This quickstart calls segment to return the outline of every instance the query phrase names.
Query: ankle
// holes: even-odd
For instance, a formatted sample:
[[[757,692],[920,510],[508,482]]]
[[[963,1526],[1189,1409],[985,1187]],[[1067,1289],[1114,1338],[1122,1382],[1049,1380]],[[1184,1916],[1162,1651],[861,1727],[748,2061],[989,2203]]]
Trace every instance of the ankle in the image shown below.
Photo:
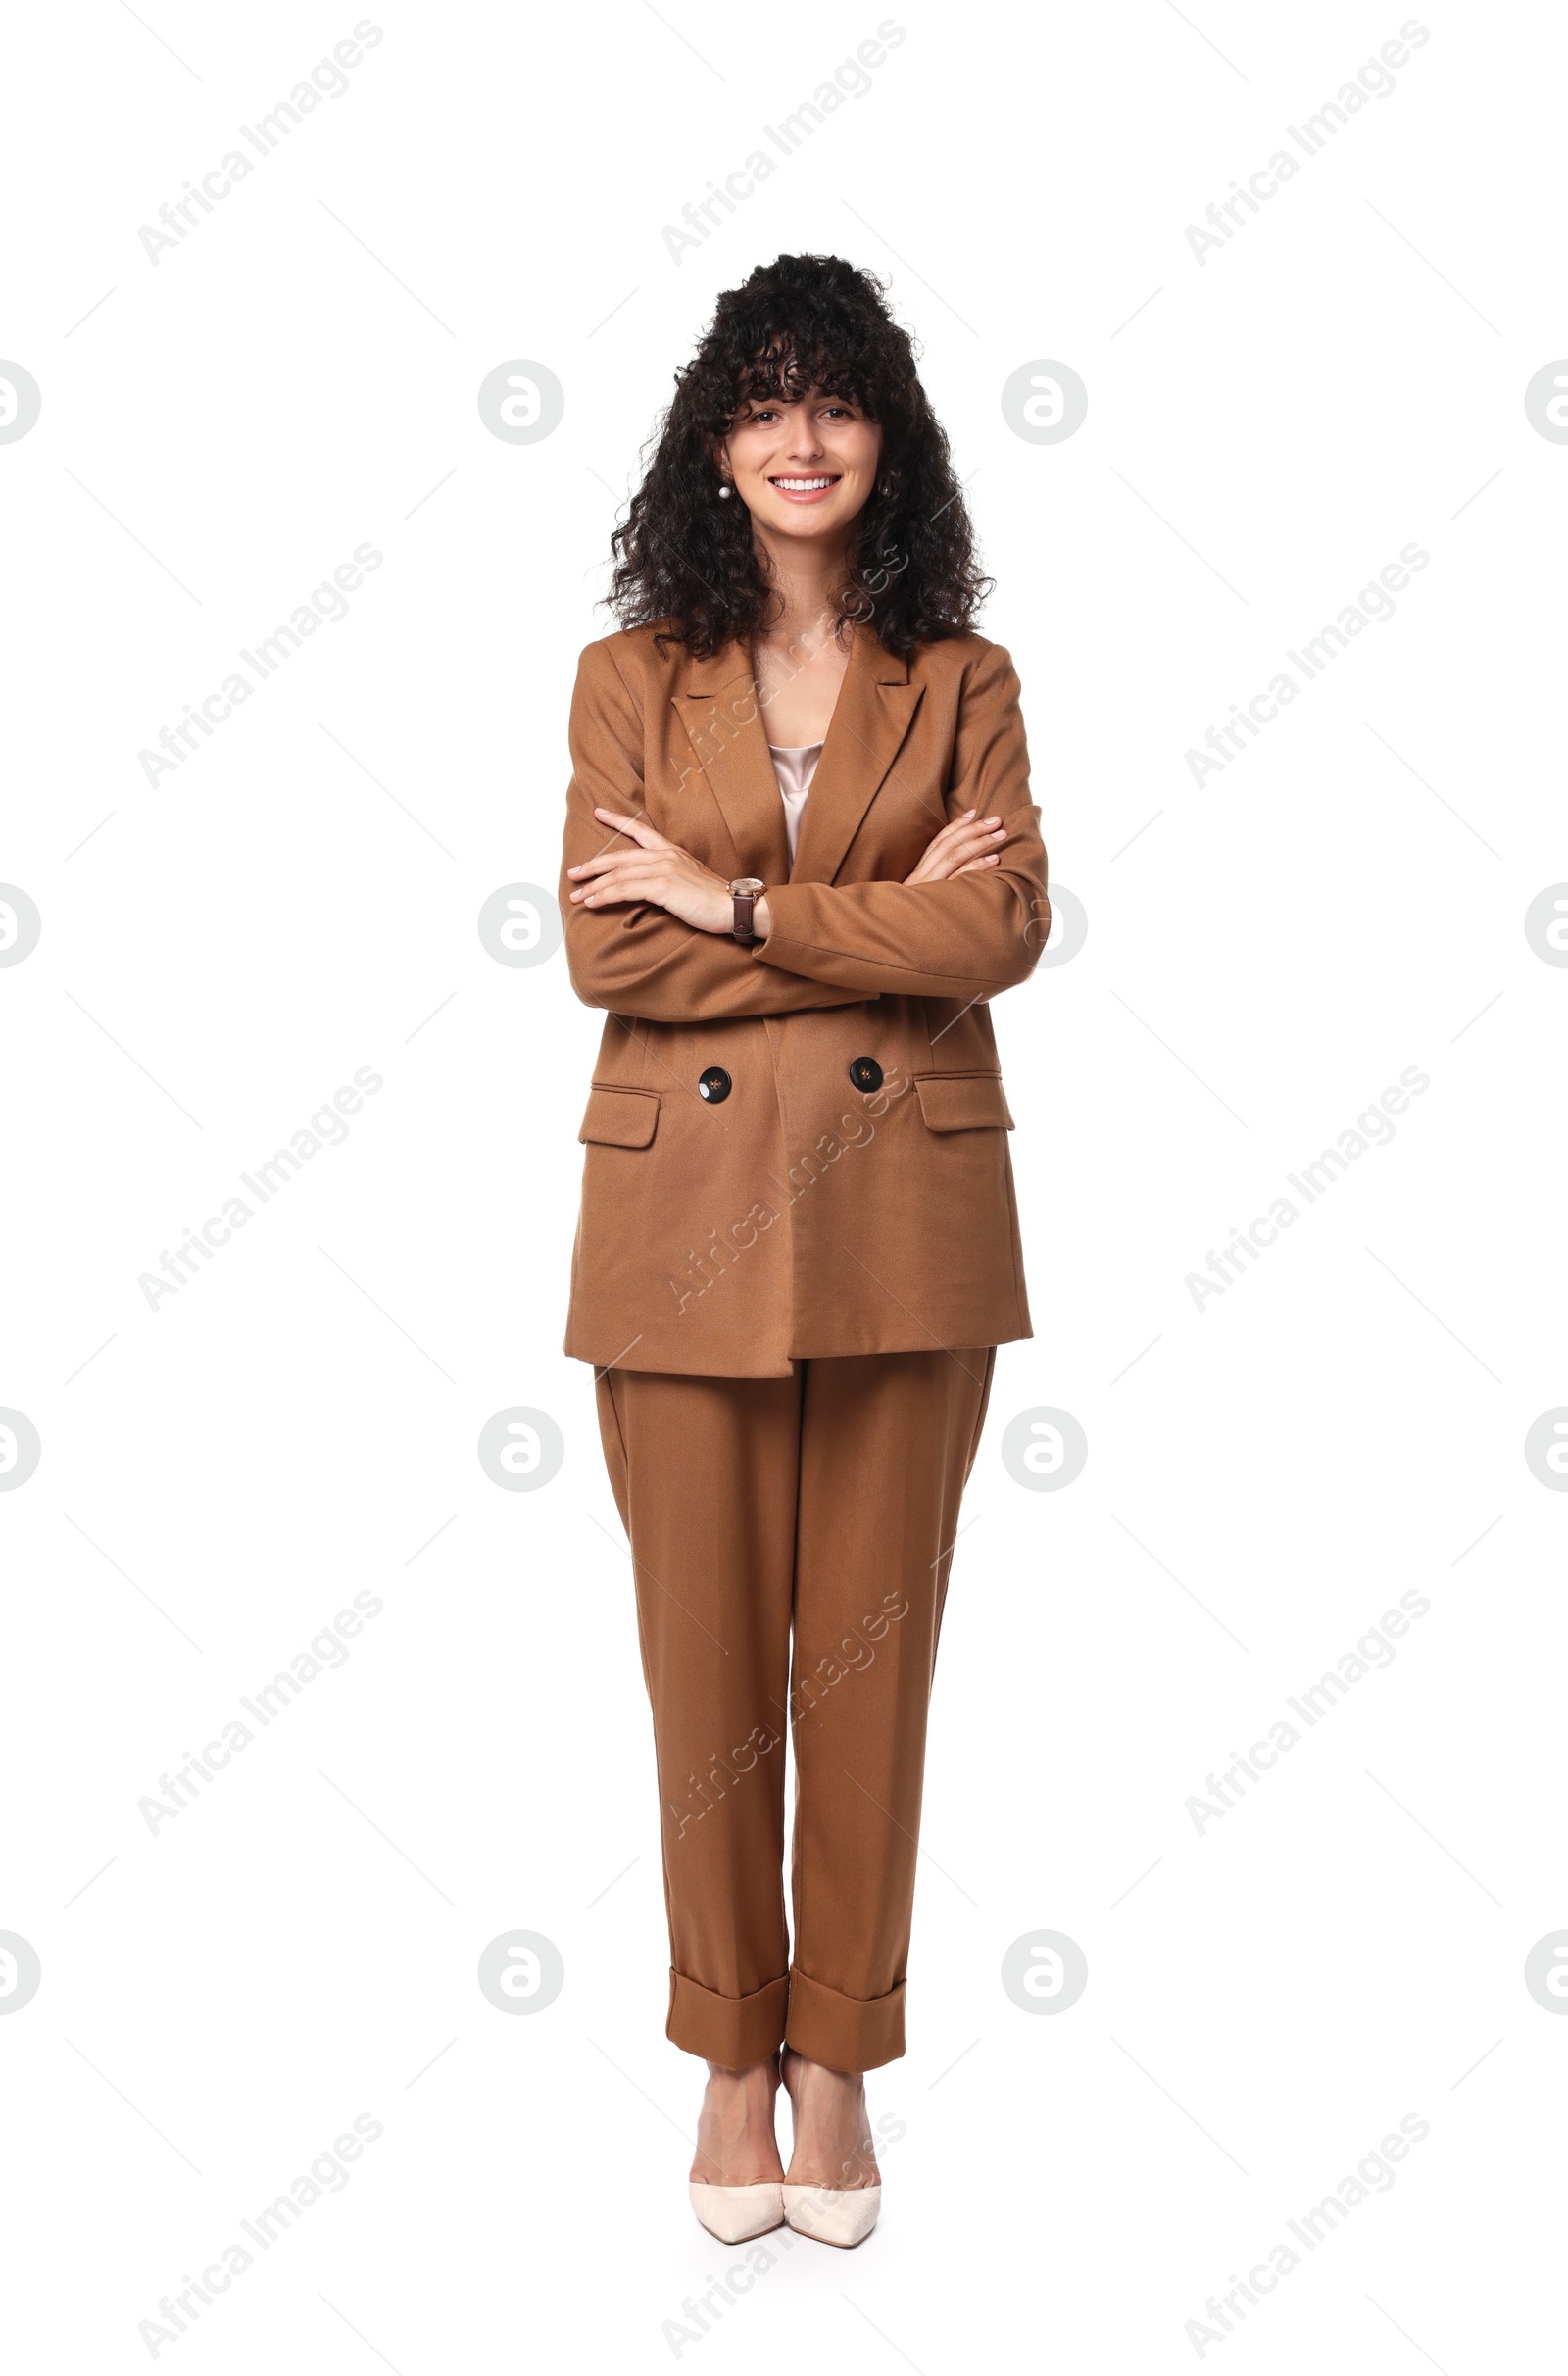
[[[706,2064],[710,2086],[719,2093],[772,2092],[778,2086],[780,2077],[779,2058],[777,2052],[765,2061],[742,2067],[727,2066],[710,2059]]]
[[[776,2056],[739,2070],[709,2060],[708,2081],[699,2112],[691,2178],[708,2184],[742,2186],[776,2181],[783,2171],[774,2131],[774,2108],[778,2076]]]
[[[794,2047],[787,2046],[781,2050],[780,2076],[787,2088],[792,2078],[798,2083],[815,2087],[828,2087],[835,2092],[863,2093],[864,2073],[849,2071],[812,2061]]]

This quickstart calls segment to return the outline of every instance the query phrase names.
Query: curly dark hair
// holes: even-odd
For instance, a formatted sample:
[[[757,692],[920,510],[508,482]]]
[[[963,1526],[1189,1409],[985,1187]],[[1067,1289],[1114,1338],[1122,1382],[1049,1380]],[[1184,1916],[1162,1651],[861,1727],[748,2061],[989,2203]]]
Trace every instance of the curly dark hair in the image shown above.
[[[625,629],[665,620],[658,640],[682,643],[695,657],[709,657],[731,637],[748,639],[776,614],[779,601],[756,549],[746,505],[717,500],[716,450],[747,399],[794,402],[812,389],[853,399],[883,428],[883,451],[876,488],[855,524],[838,603],[839,621],[871,619],[884,645],[897,655],[966,631],[993,583],[978,568],[971,525],[947,440],[918,378],[915,346],[884,303],[883,282],[836,256],[786,255],[756,269],[741,287],[723,293],[694,359],[676,371],[676,394],[658,430],[643,482],[612,538],[614,568],[608,603]]]

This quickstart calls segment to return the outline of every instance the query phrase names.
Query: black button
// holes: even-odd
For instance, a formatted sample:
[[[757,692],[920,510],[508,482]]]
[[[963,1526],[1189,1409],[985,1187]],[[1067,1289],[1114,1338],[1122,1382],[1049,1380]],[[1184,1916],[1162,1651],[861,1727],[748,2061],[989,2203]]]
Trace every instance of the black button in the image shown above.
[[[873,1092],[881,1088],[884,1078],[883,1070],[879,1063],[872,1057],[862,1056],[852,1061],[848,1068],[850,1077],[856,1087],[864,1092]]]
[[[728,1072],[716,1064],[707,1069],[700,1075],[698,1086],[700,1095],[709,1103],[720,1103],[731,1093],[732,1081]]]

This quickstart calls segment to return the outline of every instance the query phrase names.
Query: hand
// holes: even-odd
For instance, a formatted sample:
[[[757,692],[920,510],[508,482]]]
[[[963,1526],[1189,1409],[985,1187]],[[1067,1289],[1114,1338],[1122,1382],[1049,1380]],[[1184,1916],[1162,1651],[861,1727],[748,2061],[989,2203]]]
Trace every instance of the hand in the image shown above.
[[[626,838],[630,846],[608,848],[566,872],[579,886],[571,891],[570,902],[594,909],[626,902],[656,905],[695,929],[725,935],[733,931],[734,902],[726,879],[713,874],[683,849],[659,834],[646,820],[596,807],[593,814],[599,821]]]
[[[996,845],[1005,841],[1007,829],[996,816],[977,820],[974,809],[941,829],[934,837],[912,873],[905,879],[907,884],[941,881],[994,866],[1000,862]]]

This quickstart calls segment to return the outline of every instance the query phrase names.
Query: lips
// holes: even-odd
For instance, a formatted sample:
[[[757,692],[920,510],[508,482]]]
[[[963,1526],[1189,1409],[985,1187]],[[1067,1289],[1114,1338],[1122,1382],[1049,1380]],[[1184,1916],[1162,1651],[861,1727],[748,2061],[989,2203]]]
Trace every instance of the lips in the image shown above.
[[[768,482],[786,501],[798,504],[819,502],[827,498],[840,481],[839,474],[816,473],[770,476]]]

